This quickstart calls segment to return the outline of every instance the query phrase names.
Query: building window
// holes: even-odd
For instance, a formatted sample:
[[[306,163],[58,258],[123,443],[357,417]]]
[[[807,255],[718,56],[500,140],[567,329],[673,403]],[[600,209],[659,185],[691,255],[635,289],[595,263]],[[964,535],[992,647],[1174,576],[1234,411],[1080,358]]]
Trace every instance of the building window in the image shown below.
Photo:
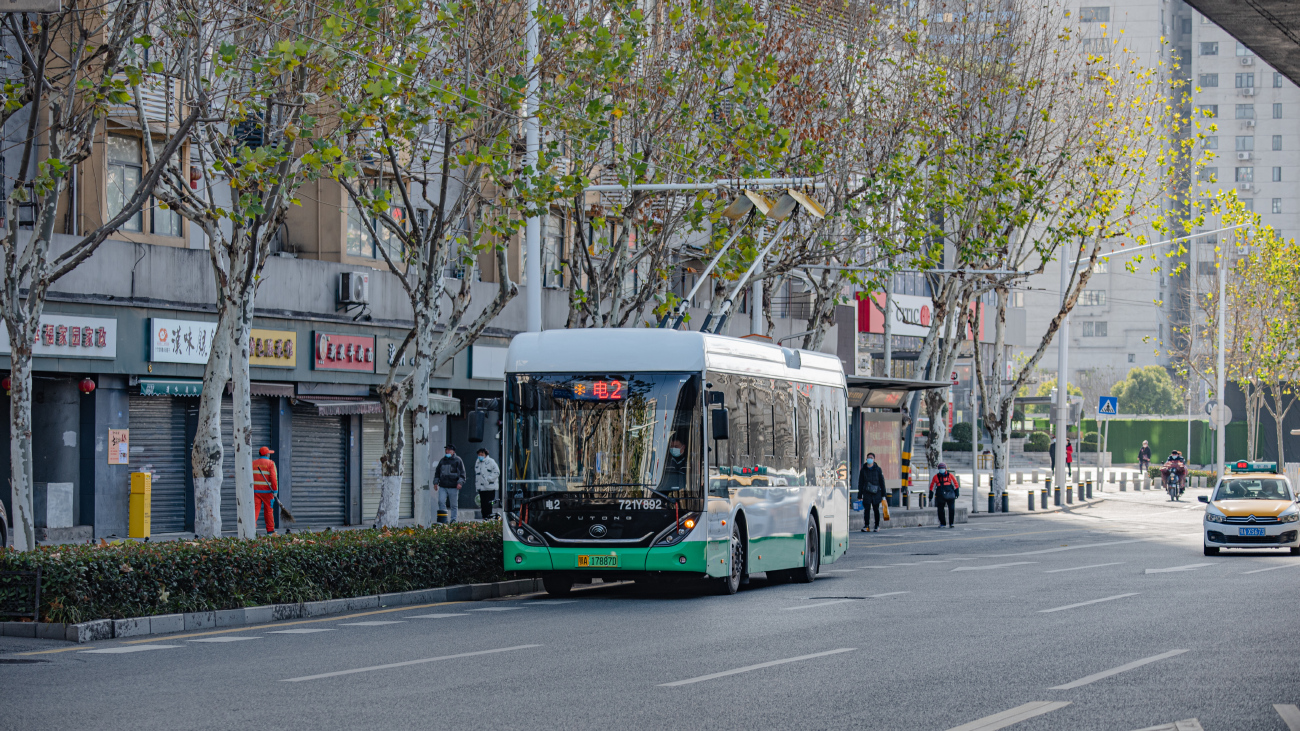
[[[1246,211],[1254,211],[1253,203],[1253,199],[1246,199],[1244,198],[1239,200],[1243,205],[1243,209]]]
[[[1254,151],[1254,136],[1236,136],[1235,141],[1235,149],[1238,151]]]
[[[139,138],[116,135],[109,135],[107,139],[108,167],[107,193],[108,213],[110,219],[122,211],[141,183],[142,177],[142,146]],[[138,212],[121,224],[121,230],[139,232],[143,230],[143,212]]]
[[[1128,363],[1135,363],[1135,354],[1131,353],[1127,354],[1127,359]]]
[[[1084,7],[1080,8],[1080,22],[1086,23],[1101,22],[1110,22],[1110,9],[1108,6],[1104,7],[1092,6],[1094,7]]]
[[[1024,308],[1024,292],[1020,291],[1014,291],[1009,293],[1008,304],[1011,307],[1020,308]]]
[[[1183,35],[1190,35],[1192,32],[1192,24],[1190,18],[1183,18],[1180,23],[1181,31]]]
[[[1281,182],[1282,178],[1282,168],[1277,166],[1272,168],[1272,182]]]
[[[1200,42],[1200,56],[1214,56],[1219,54],[1219,46],[1218,42]]]
[[[542,272],[543,288],[561,288],[563,281],[561,263],[564,248],[565,232],[565,222],[563,218],[554,214],[549,214],[543,218],[544,231],[542,241]]]
[[[1211,276],[1216,274],[1217,270],[1213,261],[1202,261],[1198,263],[1198,274],[1204,276]]]
[[[1199,108],[1200,112],[1203,117],[1208,117],[1212,118],[1218,116],[1218,105],[1200,105]]]
[[[1202,182],[1206,182],[1210,183],[1217,182],[1219,172],[1217,167],[1202,167],[1198,173],[1198,179]]]
[[[1273,72],[1273,88],[1283,88],[1283,81],[1284,77],[1282,73],[1278,72]]]
[[[1235,88],[1253,88],[1255,80],[1255,73],[1237,73],[1235,76]]]
[[[1282,198],[1273,198],[1271,201],[1271,212],[1274,214],[1282,214]]]
[[[1108,38],[1083,38],[1081,41],[1082,48],[1085,54],[1092,55],[1108,56],[1113,44],[1113,40]]]
[[[1237,104],[1235,107],[1235,119],[1255,119],[1255,109],[1253,104]]]
[[[1235,182],[1242,183],[1253,183],[1253,167],[1235,167]]]
[[[1088,306],[1104,306],[1106,303],[1106,290],[1083,290],[1079,301],[1081,305]]]
[[[181,215],[173,209],[163,209],[160,202],[155,199],[151,211],[151,220],[152,232],[158,235],[174,237],[178,237],[182,235]]]
[[[1283,107],[1282,103],[1273,103],[1273,119],[1279,119],[1283,118]]]
[[[1206,73],[1199,75],[1199,86],[1206,88],[1213,88],[1219,86],[1219,78],[1217,73]]]
[[[1219,149],[1219,138],[1216,136],[1207,136],[1202,139],[1203,150],[1215,150]]]
[[[1106,321],[1084,321],[1082,337],[1106,337],[1108,328]]]
[[[1249,49],[1246,45],[1238,41],[1236,44],[1236,56],[1249,56],[1254,55],[1253,51]]]
[[[376,254],[373,240],[366,228],[363,221],[363,213],[355,201],[348,199],[347,204],[347,242],[346,246],[347,254],[367,258],[374,258]]]

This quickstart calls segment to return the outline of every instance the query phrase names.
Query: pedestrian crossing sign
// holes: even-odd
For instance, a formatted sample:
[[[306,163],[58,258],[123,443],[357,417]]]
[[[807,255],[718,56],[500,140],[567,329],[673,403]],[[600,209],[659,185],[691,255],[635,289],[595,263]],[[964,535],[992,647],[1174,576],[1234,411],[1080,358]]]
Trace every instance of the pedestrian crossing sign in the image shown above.
[[[1113,396],[1099,396],[1098,415],[1116,415],[1118,410],[1117,397]]]

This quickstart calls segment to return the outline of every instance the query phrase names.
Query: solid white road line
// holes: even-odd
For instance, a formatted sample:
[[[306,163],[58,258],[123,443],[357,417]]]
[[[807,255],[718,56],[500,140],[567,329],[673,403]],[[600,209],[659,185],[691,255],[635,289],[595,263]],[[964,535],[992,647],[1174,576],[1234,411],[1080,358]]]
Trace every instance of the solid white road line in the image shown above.
[[[1273,706],[1282,719],[1290,731],[1300,731],[1300,708],[1293,704],[1274,704]]]
[[[1046,571],[1043,573],[1054,573],[1074,571],[1108,566],[1121,565],[1128,562],[1114,562],[1112,563],[1107,563],[1083,566],[1060,569]]]
[[[1015,708],[955,727],[948,731],[992,731],[1010,726],[1024,720],[1051,712],[1067,706],[1071,702],[1059,702],[1038,701],[1024,704]]]
[[[1290,563],[1288,564],[1274,566],[1242,572],[1244,574],[1252,574],[1286,568],[1292,568],[1300,566],[1300,563]]]
[[[123,654],[155,650],[168,649],[175,649],[183,646],[177,645],[145,644],[131,646],[103,648],[104,649],[89,650],[81,651],[81,654]]]
[[[333,629],[313,628],[299,628],[295,629],[291,629],[274,631],[267,632],[270,634],[305,634],[322,632],[337,631]]]
[[[779,665],[849,652],[858,648],[840,648],[838,649],[756,664],[726,671],[719,672],[688,679],[661,684],[658,687],[673,687],[691,684]]]
[[[1082,602],[1064,606],[1049,609],[1039,610],[1039,613],[1051,613],[1075,608],[1137,595],[1140,593],[1126,593],[1109,597]]]
[[[188,642],[205,643],[226,643],[261,639],[261,637],[243,636],[223,636],[221,637],[216,637],[188,640]]]
[[[389,620],[387,621],[367,621],[347,623],[340,623],[340,626],[351,626],[364,627],[388,625],[403,623],[403,622],[396,620]]]
[[[1166,724],[1144,728],[1137,731],[1204,731],[1198,719],[1193,718]]]
[[[510,611],[524,608],[522,607],[488,607],[486,608],[480,608],[470,609],[466,611],[496,612]]]
[[[542,600],[534,600],[530,602],[530,606],[550,606],[573,603],[577,603],[578,600],[558,600],[544,599]]]
[[[1067,684],[1052,687],[1051,690],[1066,690],[1090,684],[1099,680],[1143,666],[1147,664],[1170,658],[1188,652],[1188,649],[1177,649],[1146,658],[1134,661],[1108,670],[1093,674]]]
[[[1036,564],[1038,562],[1028,561],[1014,562],[1009,563],[985,566],[963,566],[952,569],[953,572],[964,571],[975,571],[999,569],[1004,568],[1022,565]]]
[[[831,605],[849,602],[855,600],[847,599],[839,599],[838,600],[826,601],[807,605],[803,605],[781,608],[784,611],[821,607]]]
[[[465,613],[435,613],[433,614],[413,615],[407,616],[403,616],[403,619],[437,619],[450,617],[469,616]]]
[[[870,595],[866,598],[881,598],[891,596],[904,594],[911,593],[910,591],[897,591],[893,592],[890,592],[872,595]]]
[[[538,644],[531,644],[449,655],[353,669],[287,679],[280,682],[298,682],[367,672],[415,665],[446,660],[501,653],[542,647]]]
[[[1190,571],[1209,566],[1217,565],[1214,563],[1199,563],[1174,567],[1155,569],[1148,568],[1143,572],[1146,574],[1173,572],[1179,572]]]

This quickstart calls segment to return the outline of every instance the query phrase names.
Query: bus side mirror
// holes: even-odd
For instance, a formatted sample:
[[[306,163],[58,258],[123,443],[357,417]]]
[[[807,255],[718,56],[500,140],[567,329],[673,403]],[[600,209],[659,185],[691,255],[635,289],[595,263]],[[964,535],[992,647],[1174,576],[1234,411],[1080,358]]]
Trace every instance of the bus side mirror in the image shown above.
[[[479,443],[483,441],[484,437],[484,431],[487,414],[484,410],[475,409],[468,414],[469,424],[469,428],[468,441],[472,443]]]
[[[724,408],[716,408],[711,410],[711,422],[712,436],[713,440],[725,440],[729,439],[729,422],[728,409]]]

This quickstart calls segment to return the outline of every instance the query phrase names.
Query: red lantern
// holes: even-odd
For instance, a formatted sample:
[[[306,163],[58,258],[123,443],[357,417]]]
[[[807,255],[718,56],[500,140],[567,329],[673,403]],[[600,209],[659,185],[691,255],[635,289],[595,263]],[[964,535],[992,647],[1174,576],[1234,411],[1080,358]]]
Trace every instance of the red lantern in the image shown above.
[[[95,382],[89,378],[84,378],[79,384],[80,391],[84,394],[89,394],[95,390],[96,386]]]
[[[2,379],[0,379],[0,386],[6,393],[10,392],[12,383],[11,378],[6,376]]]

